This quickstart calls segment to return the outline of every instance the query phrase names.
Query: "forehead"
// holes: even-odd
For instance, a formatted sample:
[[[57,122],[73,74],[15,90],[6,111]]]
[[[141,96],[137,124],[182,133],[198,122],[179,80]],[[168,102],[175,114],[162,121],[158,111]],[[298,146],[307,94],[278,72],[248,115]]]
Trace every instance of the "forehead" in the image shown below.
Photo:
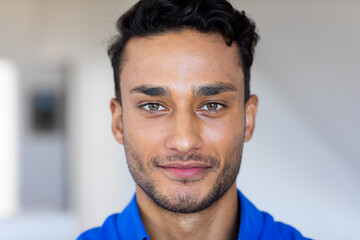
[[[227,45],[224,38],[220,34],[212,33],[203,33],[193,30],[185,30],[178,32],[172,32],[154,36],[146,37],[138,37],[130,39],[126,47],[124,61],[120,77],[121,81],[121,88],[127,88],[128,89],[140,84],[163,85],[175,90],[188,87],[193,87],[197,85],[218,82],[230,83],[234,85],[239,89],[243,89],[243,73],[240,63],[239,52],[237,44]]]

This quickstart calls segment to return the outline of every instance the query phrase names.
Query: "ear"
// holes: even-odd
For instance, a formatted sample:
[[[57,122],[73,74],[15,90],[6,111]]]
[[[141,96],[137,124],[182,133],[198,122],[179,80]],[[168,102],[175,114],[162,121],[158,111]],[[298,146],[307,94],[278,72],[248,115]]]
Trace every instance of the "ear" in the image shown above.
[[[258,97],[255,95],[251,95],[247,101],[245,105],[245,110],[246,120],[245,131],[244,142],[246,142],[250,140],[253,134],[255,126],[255,120],[257,111],[258,103]]]
[[[115,138],[120,144],[123,144],[123,121],[122,108],[116,98],[112,98],[110,102],[110,108],[112,115],[112,131]]]

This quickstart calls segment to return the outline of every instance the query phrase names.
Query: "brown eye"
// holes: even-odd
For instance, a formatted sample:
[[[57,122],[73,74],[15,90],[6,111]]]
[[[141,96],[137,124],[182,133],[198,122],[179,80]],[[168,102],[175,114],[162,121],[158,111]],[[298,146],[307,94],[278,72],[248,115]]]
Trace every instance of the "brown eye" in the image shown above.
[[[158,103],[148,103],[139,107],[142,108],[149,112],[153,112],[164,111],[167,109],[165,107]]]
[[[214,111],[218,108],[218,104],[216,103],[210,103],[206,104],[208,110],[210,111]]]
[[[199,110],[203,111],[214,112],[215,112],[224,107],[224,105],[214,102],[210,102],[202,106]]]
[[[152,103],[148,104],[148,107],[150,111],[157,111],[158,110],[160,105],[156,103]]]

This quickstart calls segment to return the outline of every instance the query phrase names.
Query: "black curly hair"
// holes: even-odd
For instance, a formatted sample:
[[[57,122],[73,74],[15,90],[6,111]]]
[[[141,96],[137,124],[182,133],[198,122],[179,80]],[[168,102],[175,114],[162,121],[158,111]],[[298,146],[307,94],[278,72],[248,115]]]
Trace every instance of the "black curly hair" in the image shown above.
[[[230,46],[235,41],[240,51],[239,55],[244,77],[244,97],[246,102],[250,95],[250,70],[253,62],[254,52],[259,36],[256,31],[256,26],[254,22],[246,16],[244,11],[240,12],[233,8],[231,4],[225,0],[141,0],[119,18],[116,25],[119,33],[108,49],[108,54],[110,58],[114,72],[115,92],[117,99],[121,105],[120,74],[123,60],[124,50],[128,41],[133,37],[143,37],[160,34],[168,32],[176,32],[185,29],[192,29],[197,30],[203,33],[220,33],[226,40],[226,44]]]

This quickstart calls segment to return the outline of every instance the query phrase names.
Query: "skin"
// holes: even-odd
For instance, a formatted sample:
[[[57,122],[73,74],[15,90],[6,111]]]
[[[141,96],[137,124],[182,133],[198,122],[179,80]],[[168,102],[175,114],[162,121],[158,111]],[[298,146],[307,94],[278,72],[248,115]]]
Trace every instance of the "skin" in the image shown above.
[[[112,129],[115,139],[125,147],[129,169],[136,182],[136,197],[143,223],[151,239],[237,239],[239,222],[239,209],[235,180],[240,166],[243,143],[251,139],[254,130],[258,99],[254,94],[244,103],[243,73],[239,60],[237,44],[227,46],[223,37],[218,34],[201,33],[192,29],[174,33],[167,33],[155,36],[131,39],[126,46],[125,59],[120,76],[121,81],[122,107],[115,98],[111,100],[110,106],[112,114]],[[170,162],[181,163],[207,163],[206,171],[191,178],[181,177],[170,173],[161,166]],[[218,199],[201,211],[196,207],[203,206],[204,202],[220,183],[227,187]],[[161,203],[156,202],[143,188],[152,183],[155,192],[165,201]],[[188,210],[192,213],[177,213]],[[206,89],[202,93],[199,89]]]

